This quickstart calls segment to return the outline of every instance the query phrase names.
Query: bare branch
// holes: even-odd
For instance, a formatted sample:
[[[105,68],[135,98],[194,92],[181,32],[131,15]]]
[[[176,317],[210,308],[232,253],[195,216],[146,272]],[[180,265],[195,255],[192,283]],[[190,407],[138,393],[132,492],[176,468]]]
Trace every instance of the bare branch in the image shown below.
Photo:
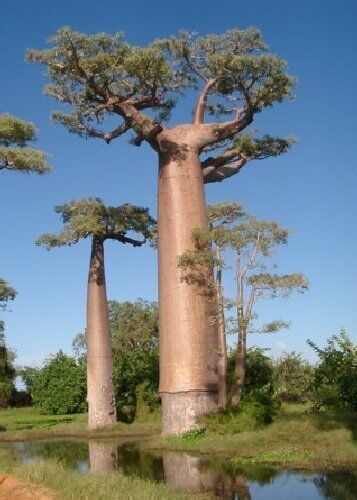
[[[256,257],[257,253],[259,249],[260,241],[262,234],[260,230],[257,235],[257,239],[252,253],[247,263],[242,272],[242,278],[243,278],[248,270],[249,269],[250,269],[253,264]]]
[[[208,94],[217,81],[217,79],[213,78],[208,80],[205,86],[199,96],[197,104],[195,109],[193,121],[193,124],[200,124],[204,123],[204,116],[207,103]]]

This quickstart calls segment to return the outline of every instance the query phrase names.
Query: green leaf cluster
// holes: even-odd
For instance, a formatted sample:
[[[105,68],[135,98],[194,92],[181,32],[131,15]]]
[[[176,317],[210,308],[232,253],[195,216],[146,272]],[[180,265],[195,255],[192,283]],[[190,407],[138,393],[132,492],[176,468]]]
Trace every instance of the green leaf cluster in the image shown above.
[[[70,414],[86,412],[86,372],[85,367],[78,365],[75,359],[59,351],[56,355],[49,359],[43,368],[32,378],[33,390],[33,400],[34,404],[47,414]]]
[[[141,414],[145,405],[147,410],[152,411],[158,406],[158,396],[157,392],[159,380],[158,323],[158,306],[156,302],[152,302],[140,299],[133,302],[125,301],[126,302],[108,301],[108,307],[110,327],[112,338],[114,383],[118,415],[119,419],[130,422]],[[86,362],[86,334],[79,334],[74,339],[73,346],[79,363],[85,366]]]
[[[28,143],[36,140],[36,127],[31,123],[23,121],[6,113],[0,115],[0,170],[5,169],[26,172],[34,172],[39,174],[43,174],[51,170],[50,166],[47,161],[48,156],[42,151],[29,148]]]
[[[75,244],[81,239],[92,236],[96,236],[103,240],[112,239],[124,243],[140,244],[144,243],[146,239],[150,238],[156,226],[156,222],[149,214],[147,208],[137,207],[130,204],[125,204],[117,207],[105,206],[99,198],[89,198],[80,200],[72,200],[68,203],[55,207],[56,213],[60,214],[65,225],[63,229],[57,235],[52,233],[46,233],[36,240],[36,245],[44,245],[47,250],[56,247]],[[139,241],[133,240],[129,237],[131,233],[142,236],[145,240]]]
[[[334,335],[328,339],[326,347],[322,348],[318,347],[313,341],[308,340],[308,344],[314,349],[319,358],[320,362],[315,371],[314,384],[313,383],[315,401],[317,409],[323,410],[330,409],[341,409],[353,411],[357,411],[357,346],[352,341],[344,330],[341,330],[339,335]]]

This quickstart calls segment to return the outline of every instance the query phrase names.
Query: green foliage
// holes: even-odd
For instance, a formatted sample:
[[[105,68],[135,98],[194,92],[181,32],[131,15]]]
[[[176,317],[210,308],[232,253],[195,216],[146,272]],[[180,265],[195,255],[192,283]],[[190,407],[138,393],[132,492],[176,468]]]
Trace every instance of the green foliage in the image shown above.
[[[308,344],[314,349],[320,360],[320,362],[315,371],[314,384],[314,395],[316,407],[320,410],[333,409],[341,409],[353,411],[357,411],[357,346],[353,343],[344,330],[341,330],[339,335],[334,335],[328,340],[326,348],[320,348],[312,341],[308,339]]]
[[[51,168],[47,161],[47,155],[41,151],[32,149],[28,147],[28,142],[36,141],[36,127],[31,123],[25,122],[6,113],[0,115],[0,170],[5,169],[26,172],[34,172],[40,174],[48,172]]]
[[[108,301],[110,327],[112,336],[114,385],[117,407],[117,411],[119,419],[130,422],[135,418],[146,420],[156,417],[159,400],[157,392],[159,380],[158,325],[158,308],[157,303],[139,299],[134,302],[127,302]],[[79,364],[86,366],[86,334],[78,334],[72,343]]]
[[[272,382],[273,370],[271,359],[266,354],[267,349],[265,349],[254,346],[246,350],[246,371],[244,391],[247,394],[268,386]]]
[[[68,203],[56,207],[55,211],[60,214],[65,225],[63,230],[57,235],[51,233],[47,233],[40,237],[36,242],[37,245],[44,245],[47,250],[56,247],[75,244],[81,239],[94,235],[100,237],[103,241],[107,239],[113,239],[123,243],[130,243],[136,246],[143,244],[147,238],[150,238],[155,227],[155,220],[148,214],[148,209],[126,204],[116,207],[106,207],[99,198],[90,198],[79,200],[72,200]],[[132,232],[136,233],[144,237],[144,241],[138,241],[126,236]]]
[[[13,300],[15,297],[17,292],[4,280],[0,278],[0,309],[4,309],[6,308],[6,304],[9,300]]]
[[[285,353],[274,362],[274,386],[276,395],[282,400],[288,402],[306,401],[311,399],[311,389],[313,385],[314,375],[314,367],[306,361],[302,359],[301,355],[293,351],[290,353]]]
[[[13,365],[13,356],[11,352],[7,349],[5,341],[5,337],[3,329],[3,325],[0,321],[0,406],[7,406],[10,398],[14,390],[14,380],[16,373],[15,369]]]
[[[176,98],[188,88],[198,89],[199,84],[210,82],[209,109],[212,114],[227,115],[237,111],[238,105],[246,114],[246,125],[252,121],[254,114],[275,103],[291,97],[295,79],[286,74],[286,63],[277,56],[268,52],[259,30],[252,28],[244,30],[231,30],[219,35],[208,35],[203,37],[183,31],[170,38],[156,41],[144,47],[129,44],[125,39],[123,33],[86,35],[64,26],[49,41],[49,48],[42,50],[28,50],[27,57],[28,61],[46,65],[51,83],[44,88],[46,93],[56,100],[70,106],[70,112],[55,111],[51,118],[67,127],[69,131],[83,137],[97,137],[109,142],[131,129],[137,134],[133,144],[140,145],[143,139],[151,143],[162,130],[161,122],[169,117]],[[242,151],[254,149],[255,158],[275,156],[284,152],[290,147],[291,140],[265,136],[257,141],[246,139]],[[103,125],[106,119],[111,120],[114,114],[120,120],[118,126],[109,132],[104,130]],[[233,146],[237,138],[237,134],[232,133],[227,135]],[[149,108],[153,119],[138,112]],[[216,143],[221,144],[221,138],[217,137]]]
[[[237,457],[230,460],[236,465],[240,465],[245,463],[254,464],[278,464],[300,460],[308,458],[312,458],[314,454],[313,450],[306,450],[302,452],[294,450],[280,451],[272,450],[257,456],[249,458]]]
[[[121,303],[114,301],[109,301],[109,319],[112,332],[114,383],[119,418],[131,422],[135,416],[137,410],[141,411],[137,406],[138,390],[140,399],[140,394],[145,387],[145,400],[150,412],[154,410],[158,403],[157,391],[159,378],[158,331],[158,308],[156,302],[150,302],[139,299],[135,302],[125,302]]]
[[[254,28],[249,28],[245,30],[231,30],[219,35],[214,34],[203,37],[181,30],[178,35],[166,40],[157,41],[159,46],[166,50],[174,61],[180,63],[182,73],[189,75],[192,83],[197,85],[199,80],[216,79],[212,92],[216,93],[222,98],[233,96],[238,100],[245,100],[245,104],[250,107],[256,112],[291,95],[291,89],[295,81],[284,72],[286,64],[283,60],[267,52],[267,46],[262,40],[260,31]],[[222,111],[229,111],[222,101],[219,101]]]
[[[32,397],[33,393],[34,387],[36,377],[38,376],[41,370],[42,369],[38,368],[26,366],[17,369],[17,376],[19,376],[25,386],[26,392],[28,392]]]
[[[187,431],[179,436],[171,438],[171,441],[175,443],[181,443],[179,442],[188,443],[194,443],[198,441],[205,435],[206,429],[202,427],[197,427],[199,428],[194,428]]]
[[[271,387],[267,386],[252,391],[244,396],[237,410],[229,408],[217,413],[208,415],[203,418],[207,430],[215,434],[233,434],[255,430],[264,427],[272,422],[280,407],[280,403],[274,398]]]
[[[45,412],[51,414],[69,414],[86,412],[86,371],[84,367],[78,365],[74,359],[59,351],[55,356],[51,358],[35,377],[33,380],[33,401],[35,405]]]

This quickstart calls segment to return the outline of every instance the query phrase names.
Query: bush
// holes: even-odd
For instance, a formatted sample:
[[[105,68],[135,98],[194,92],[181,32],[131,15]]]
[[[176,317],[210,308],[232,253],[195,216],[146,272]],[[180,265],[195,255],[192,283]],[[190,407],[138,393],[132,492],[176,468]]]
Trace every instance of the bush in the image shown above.
[[[274,386],[276,395],[283,401],[288,402],[303,402],[312,398],[311,389],[314,378],[314,369],[308,362],[303,360],[300,354],[293,352],[289,353],[284,353],[274,364]]]
[[[345,331],[341,330],[340,334],[332,336],[327,342],[327,346],[323,349],[319,348],[315,343],[310,340],[307,342],[315,351],[320,359],[320,363],[315,370],[314,385],[314,391],[315,407],[319,410],[343,410],[357,411],[357,347],[350,339]]]
[[[223,411],[205,416],[203,421],[209,431],[219,434],[234,434],[248,431],[252,431],[262,427],[272,422],[273,418],[277,413],[280,407],[280,402],[274,398],[271,386],[269,385],[262,388],[254,390],[244,396],[238,410],[233,410],[229,408]]]
[[[86,368],[78,365],[75,359],[60,351],[55,356],[51,358],[35,377],[33,383],[33,401],[36,406],[42,409],[45,413],[54,414],[69,414],[85,412],[87,407],[86,402]]]

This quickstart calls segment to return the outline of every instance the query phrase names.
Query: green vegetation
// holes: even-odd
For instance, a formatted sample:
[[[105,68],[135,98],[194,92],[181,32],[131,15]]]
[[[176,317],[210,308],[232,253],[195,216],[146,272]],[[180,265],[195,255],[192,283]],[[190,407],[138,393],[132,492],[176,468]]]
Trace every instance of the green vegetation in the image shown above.
[[[67,469],[61,462],[54,460],[35,461],[36,463],[25,465],[10,466],[8,460],[1,456],[1,448],[0,450],[0,465],[17,476],[30,481],[36,484],[44,485],[59,493],[61,498],[70,500],[86,500],[90,498],[94,498],[99,500],[112,499],[131,499],[135,498],[156,499],[164,498],[182,500],[190,498],[196,498],[196,495],[189,495],[178,492],[163,484],[133,476],[126,476],[120,472],[116,472],[111,474],[99,474],[79,475]]]
[[[239,203],[223,203],[207,207],[210,230],[204,231],[195,229],[192,234],[194,249],[187,251],[180,256],[179,265],[188,283],[203,286],[207,295],[212,298],[215,308],[215,320],[218,326],[218,332],[220,359],[218,363],[219,385],[219,408],[237,408],[243,396],[246,376],[247,333],[275,333],[282,328],[288,328],[289,324],[281,320],[275,320],[257,327],[254,322],[257,318],[255,307],[258,300],[267,298],[288,297],[294,292],[304,293],[308,288],[308,281],[302,273],[280,274],[276,272],[277,265],[272,263],[271,259],[277,247],[287,243],[289,232],[274,221],[259,220],[245,212]],[[228,374],[226,339],[228,333],[237,335],[234,369]],[[234,300],[223,296],[223,276],[228,270],[233,270],[233,278],[236,282],[236,291]],[[229,312],[232,308],[235,312],[234,316]],[[206,272],[213,267],[214,273]]]
[[[83,366],[78,365],[75,359],[68,356],[61,351],[46,363],[42,370],[37,373],[34,379],[33,392],[33,402],[37,406],[45,413],[50,414],[69,414],[86,412],[86,372]]]
[[[237,464],[254,462],[255,459],[294,468],[319,469],[334,467],[353,467],[357,465],[357,449],[356,445],[357,433],[356,414],[348,414],[334,413],[318,414],[311,411],[311,405],[295,404],[284,404],[272,423],[259,429],[235,433],[222,432],[222,427],[228,426],[227,422],[223,423],[220,429],[217,423],[216,428],[209,428],[196,439],[171,438],[166,439],[158,437],[144,444],[152,449],[166,449],[171,450],[199,452],[233,460]]]
[[[159,417],[156,422],[148,421],[135,422],[131,424],[119,423],[106,430],[86,431],[86,414],[61,416],[57,415],[50,416],[40,414],[36,408],[28,408],[0,410],[0,441],[19,441],[53,437],[98,437],[102,438],[141,437],[143,447],[152,449],[200,452],[217,457],[238,460],[236,462],[261,460],[265,457],[277,465],[318,469],[333,467],[353,467],[357,465],[357,426],[356,414],[348,413],[314,413],[310,404],[283,404],[271,424],[242,432],[229,432],[229,425],[226,420],[222,424],[218,422],[206,429],[195,429],[186,433],[180,437],[166,439],[159,437]]]
[[[320,362],[315,371],[314,384],[314,399],[316,407],[320,410],[327,409],[340,409],[353,411],[357,411],[357,347],[350,339],[345,331],[341,330],[340,334],[332,336],[327,343],[327,347],[323,348],[319,348],[315,343],[310,340],[308,342],[311,347],[315,350],[319,357]]]
[[[29,148],[27,143],[36,141],[36,127],[31,123],[23,121],[6,113],[0,115],[0,170],[4,169],[8,170],[26,172],[34,172],[38,174],[43,174],[51,170],[51,168],[47,161],[47,155],[41,151]]]

